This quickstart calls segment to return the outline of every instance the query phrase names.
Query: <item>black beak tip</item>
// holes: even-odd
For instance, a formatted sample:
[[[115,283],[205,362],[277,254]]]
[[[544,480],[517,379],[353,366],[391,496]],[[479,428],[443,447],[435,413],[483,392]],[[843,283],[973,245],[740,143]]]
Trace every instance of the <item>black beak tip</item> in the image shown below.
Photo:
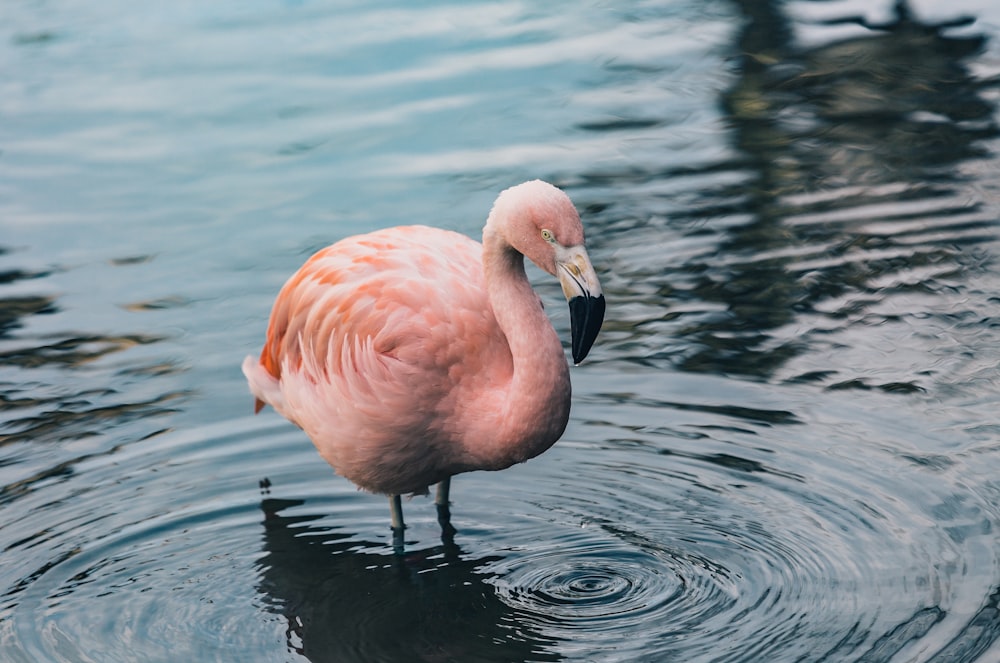
[[[603,294],[597,297],[585,296],[572,297],[569,301],[571,323],[572,353],[574,363],[579,364],[585,359],[597,337],[604,319],[605,307],[605,299]]]

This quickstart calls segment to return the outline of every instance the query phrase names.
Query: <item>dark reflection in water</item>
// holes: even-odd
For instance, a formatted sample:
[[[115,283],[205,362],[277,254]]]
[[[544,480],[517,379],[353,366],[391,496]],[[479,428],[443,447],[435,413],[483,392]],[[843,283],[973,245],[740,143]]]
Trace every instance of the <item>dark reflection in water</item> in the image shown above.
[[[948,643],[927,660],[936,663],[976,661],[992,644],[1000,634],[997,630],[1000,623],[1000,589],[996,589],[990,596],[986,605],[980,609]],[[928,635],[948,614],[939,607],[934,606],[917,610],[909,619],[897,625],[876,640],[874,644],[856,659],[856,663],[885,663],[890,661],[910,644]],[[866,634],[862,631],[855,630],[816,660],[839,660],[841,654],[854,650],[856,644],[863,641]]]
[[[99,400],[115,393],[104,390],[78,392],[71,395],[46,398],[23,396],[4,397],[3,409],[14,411],[18,409],[31,410],[41,409],[40,414],[22,416],[8,421],[0,438],[0,445],[16,442],[31,442],[36,443],[78,439],[86,434],[96,434],[106,426],[144,419],[174,412],[173,402],[184,396],[183,392],[168,393],[146,400],[102,405]]]
[[[105,450],[115,449],[121,440],[150,436],[149,420],[174,412],[187,391],[149,389],[144,384],[149,378],[177,371],[177,366],[161,360],[129,362],[112,371],[86,370],[110,357],[166,340],[164,336],[148,333],[38,332],[32,326],[33,317],[43,315],[65,316],[54,295],[43,292],[53,288],[47,281],[55,270],[28,270],[0,263],[0,447],[14,447],[6,461],[13,464],[29,459],[36,462],[23,464],[23,474],[0,489],[0,503],[7,502],[52,478],[71,475],[75,465],[93,455],[96,446],[81,454],[54,444],[102,437],[110,443]],[[24,282],[36,282],[41,293],[25,292]],[[14,254],[0,247],[0,258],[5,262]],[[138,424],[132,432],[123,428],[130,423]]]
[[[848,326],[873,327],[924,312],[902,298],[950,296],[989,258],[981,245],[996,238],[995,220],[967,188],[976,175],[972,162],[988,155],[983,141],[998,136],[994,103],[984,92],[999,81],[974,79],[967,63],[984,48],[985,36],[949,36],[946,28],[971,22],[965,18],[938,25],[921,23],[903,2],[896,5],[897,20],[870,28],[870,34],[813,48],[797,47],[782,2],[737,1],[746,23],[736,41],[737,80],[720,99],[736,159],[694,168],[590,174],[584,181],[595,187],[675,181],[738,174],[740,179],[683,197],[672,190],[663,196],[668,211],[649,220],[649,210],[632,210],[620,202],[594,201],[590,210],[613,235],[619,225],[646,225],[651,244],[661,218],[682,234],[684,246],[704,244],[705,250],[691,249],[678,267],[668,263],[660,274],[637,266],[632,274],[646,284],[622,294],[625,316],[630,299],[644,305],[629,331],[668,346],[653,349],[642,362],[666,361],[687,371],[722,373],[765,379],[777,377],[790,360],[817,349],[831,350]],[[884,382],[817,369],[779,377],[834,386],[904,392],[924,390],[924,380],[914,371]],[[646,314],[668,301],[672,309],[654,319]],[[910,309],[884,311],[890,299]]]
[[[152,344],[163,338],[150,335],[89,335],[64,338],[58,337],[54,340],[44,339],[42,343],[31,347],[24,347],[0,353],[0,365],[17,366],[23,368],[34,368],[52,364],[67,368],[78,367],[112,353],[120,352],[134,346]]]
[[[985,37],[948,37],[939,26],[922,24],[899,2],[897,20],[862,37],[801,51],[790,42],[779,4],[751,1],[738,3],[748,20],[740,39],[740,77],[723,99],[735,146],[747,158],[742,167],[754,174],[749,182],[715,194],[751,217],[730,230],[719,248],[727,265],[688,264],[690,273],[701,273],[685,296],[726,305],[726,314],[705,319],[687,330],[702,347],[681,362],[685,369],[733,371],[766,377],[809,343],[800,337],[777,340],[767,334],[851,291],[870,296],[825,310],[823,315],[847,320],[873,316],[861,324],[878,324],[882,318],[866,310],[879,300],[900,292],[936,293],[959,279],[975,243],[995,237],[991,222],[958,188],[960,161],[984,155],[978,141],[998,135],[991,104],[981,95],[983,84],[971,78],[965,60],[981,51]],[[927,268],[927,277],[907,278],[886,288],[878,284],[906,272]],[[710,221],[720,210],[694,210],[691,218]],[[894,388],[912,384],[901,380]]]
[[[265,516],[264,557],[258,561],[261,576],[259,590],[277,612],[287,619],[287,647],[314,662],[392,660],[405,661],[552,661],[560,658],[545,651],[554,643],[519,623],[518,615],[497,597],[488,575],[478,569],[499,558],[466,559],[457,545],[445,537],[441,545],[421,550],[408,550],[405,555],[388,555],[384,542],[360,542],[349,533],[310,524],[318,515],[282,515],[282,511],[303,505],[303,501],[266,498],[260,504]]]
[[[941,663],[952,661],[973,661],[987,651],[1000,635],[1000,587],[993,589],[985,604],[977,612],[965,625],[960,632],[939,651],[932,660]]]
[[[17,295],[0,293],[0,340],[6,338],[15,330],[22,326],[22,320],[34,315],[55,313],[57,310],[54,297],[41,295]],[[20,281],[41,278],[48,276],[50,272],[31,272],[16,268],[6,267],[0,270],[0,288]],[[7,254],[8,250],[0,245],[0,256]]]
[[[850,16],[828,24],[858,24],[864,35],[816,46],[800,46],[782,1],[736,0],[745,21],[734,46],[735,79],[719,99],[732,153],[727,159],[689,167],[644,167],[589,173],[581,178],[580,192],[598,244],[603,240],[632,250],[607,281],[616,312],[606,327],[608,355],[650,365],[836,390],[878,390],[899,396],[902,410],[925,393],[946,398],[945,388],[970,382],[941,368],[941,343],[995,380],[995,358],[983,356],[985,332],[996,327],[991,248],[997,239],[995,210],[977,191],[983,178],[996,176],[996,163],[988,144],[999,136],[995,102],[999,80],[976,78],[971,67],[987,43],[984,35],[951,32],[974,23],[966,16],[935,24],[924,22],[903,2],[896,3],[894,19],[878,26]],[[807,660],[890,661],[920,640],[931,661],[974,661],[993,646],[1000,634],[996,580],[987,580],[974,616],[951,614],[947,599],[916,606],[910,616],[877,633],[859,624],[839,642]],[[738,458],[663,450],[659,453],[763,472],[766,466]],[[628,120],[579,126],[590,131],[617,131],[635,124]],[[966,425],[970,416],[955,409],[941,420]],[[798,423],[800,412],[791,412],[779,424]],[[812,484],[812,475],[788,476]],[[931,513],[936,523],[948,517]]]

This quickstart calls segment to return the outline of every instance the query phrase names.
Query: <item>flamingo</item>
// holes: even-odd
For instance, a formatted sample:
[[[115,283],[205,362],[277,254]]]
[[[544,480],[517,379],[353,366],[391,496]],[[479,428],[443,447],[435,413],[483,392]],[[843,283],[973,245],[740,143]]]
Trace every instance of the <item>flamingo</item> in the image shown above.
[[[334,470],[368,492],[389,495],[393,532],[404,529],[400,495],[425,493],[437,483],[436,504],[447,511],[451,476],[474,470],[500,470],[535,457],[550,448],[564,432],[569,417],[571,389],[568,363],[561,343],[524,271],[524,255],[550,275],[557,276],[570,306],[572,360],[578,365],[588,354],[602,325],[606,305],[601,286],[586,250],[581,220],[568,195],[554,186],[536,179],[504,190],[497,198],[484,226],[482,244],[459,233],[419,225],[396,227],[349,237],[315,253],[283,286],[271,310],[266,340],[258,361],[249,355],[242,364],[258,413],[266,403],[304,431]]]

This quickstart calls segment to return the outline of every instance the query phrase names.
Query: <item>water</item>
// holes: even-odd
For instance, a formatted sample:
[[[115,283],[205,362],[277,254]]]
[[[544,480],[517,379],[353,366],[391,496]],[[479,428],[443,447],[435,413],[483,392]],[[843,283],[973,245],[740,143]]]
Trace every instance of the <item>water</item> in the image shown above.
[[[60,2],[6,4],[0,12],[0,655],[3,661],[930,661],[1000,661],[1000,457],[998,220],[1000,216],[1000,10],[988,0],[913,4],[901,15],[890,2],[710,2],[390,4],[285,2],[156,4]],[[394,554],[386,503],[333,476],[302,433],[270,412],[254,417],[238,363],[260,346],[270,302],[283,280],[314,250],[344,235],[415,220],[476,235],[498,190],[536,176],[564,186],[581,209],[610,307],[602,335],[584,366],[573,369],[574,411],[564,439],[543,457],[505,472],[462,475],[452,483],[454,537],[442,536],[431,502],[409,501],[405,553]],[[557,283],[532,272],[558,330],[568,339],[568,319]]]

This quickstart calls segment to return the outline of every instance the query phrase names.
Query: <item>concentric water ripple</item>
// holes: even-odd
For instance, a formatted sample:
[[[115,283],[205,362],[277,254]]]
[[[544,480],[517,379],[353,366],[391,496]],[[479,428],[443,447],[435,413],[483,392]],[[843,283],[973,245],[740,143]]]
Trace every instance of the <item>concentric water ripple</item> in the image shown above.
[[[258,633],[256,610],[224,611],[219,608],[243,601],[247,593],[246,581],[235,582],[231,575],[233,567],[246,567],[257,553],[240,542],[242,529],[257,516],[250,503],[236,507],[200,510],[193,513],[179,513],[128,528],[72,550],[37,573],[10,613],[12,635],[35,660],[118,660],[124,650],[142,651],[145,660],[198,659],[201,652],[215,648],[221,633],[232,632]],[[204,550],[205,529],[211,529],[211,539],[230,544],[210,555]]]
[[[108,509],[61,507],[37,490],[19,498],[34,515],[8,527],[18,538],[4,552],[18,561],[20,580],[3,598],[0,638],[24,660],[114,660],[123,651],[143,651],[149,660],[234,660],[256,651],[285,652],[313,661],[434,659],[487,661],[576,659],[581,660],[791,661],[823,659],[885,661],[915,642],[944,651],[975,652],[992,643],[975,637],[990,614],[988,604],[970,620],[959,607],[988,598],[989,590],[957,562],[982,557],[992,513],[977,499],[955,496],[953,474],[973,475],[960,458],[924,462],[911,451],[906,462],[895,436],[885,437],[880,404],[842,424],[824,446],[812,448],[799,434],[799,417],[771,408],[772,393],[747,389],[740,396],[741,408],[717,407],[706,397],[694,408],[650,390],[643,405],[632,404],[626,424],[609,394],[586,397],[582,405],[596,418],[540,458],[502,473],[476,473],[457,478],[453,490],[454,539],[442,535],[429,499],[407,501],[408,528],[404,553],[393,552],[384,499],[364,494],[332,475],[300,432],[271,416],[156,437],[82,461],[62,488],[66,498],[100,488]],[[710,385],[678,376],[673,396],[711,392]],[[837,446],[866,436],[872,442],[841,454]],[[894,457],[892,477],[880,471]],[[605,387],[622,386],[606,374]],[[262,495],[256,481],[270,478]]]
[[[785,521],[782,533],[777,512],[769,525],[758,522],[711,522],[712,513],[675,516],[639,517],[621,500],[619,516],[631,520],[629,526],[594,520],[572,529],[543,525],[520,533],[536,542],[515,550],[501,562],[488,566],[500,598],[525,616],[525,624],[602,660],[655,660],[655,655],[682,655],[687,660],[712,660],[709,654],[726,652],[726,660],[795,660],[795,652],[805,653],[820,642],[832,649],[837,643],[834,633],[844,637],[856,628],[872,629],[879,617],[859,607],[858,592],[877,590],[884,581],[882,570],[871,560],[855,560],[848,551],[851,541],[837,536],[831,523],[817,530],[814,513],[802,517],[815,526],[811,532],[790,530],[796,523]],[[727,642],[739,642],[739,650],[727,651]]]
[[[59,483],[61,498],[54,499],[56,490],[28,492],[20,498],[26,517],[4,526],[13,539],[3,548],[8,570],[21,578],[0,600],[0,639],[16,661],[119,661],[124,651],[142,652],[142,661],[209,660],[204,653],[216,650],[220,642],[239,635],[241,651],[250,652],[281,644],[284,625],[255,601],[253,564],[262,554],[259,542],[260,500],[254,472],[246,463],[264,462],[275,477],[309,467],[310,445],[298,445],[278,430],[245,420],[160,436],[78,461],[73,476],[86,476],[86,482],[70,480]],[[102,495],[99,506],[87,499],[95,489]],[[279,439],[291,443],[284,450]],[[327,494],[336,497],[336,486]]]
[[[958,613],[953,621],[948,607],[961,596],[983,591],[952,562],[980,551],[983,543],[975,531],[993,517],[986,504],[965,502],[960,510],[950,509],[957,537],[940,536],[941,503],[951,501],[951,469],[915,463],[907,469],[891,459],[899,454],[879,432],[887,422],[870,427],[855,419],[821,447],[804,454],[798,427],[763,427],[747,418],[766,419],[766,411],[743,410],[743,422],[730,414],[690,417],[675,409],[672,428],[647,425],[672,407],[666,403],[642,412],[632,407],[628,424],[613,425],[614,410],[601,407],[607,426],[635,430],[633,439],[612,444],[596,430],[588,429],[598,447],[583,442],[554,449],[548,468],[536,467],[522,483],[548,495],[515,531],[502,532],[509,546],[501,561],[485,565],[500,598],[524,617],[523,625],[557,640],[583,659],[746,661],[844,660],[885,661],[928,633],[966,630]],[[872,442],[840,453],[837,446],[867,436]],[[699,435],[683,434],[687,420],[698,420]],[[768,447],[753,444],[756,430],[767,433]],[[628,468],[612,460],[624,454],[631,458]],[[892,465],[895,473],[888,478],[880,468]],[[945,643],[931,638],[932,649]]]
[[[752,656],[728,652],[738,660],[752,660],[766,654],[788,656],[804,633],[814,629],[809,640],[815,646],[817,633],[854,613],[854,593],[867,584],[879,582],[876,569],[858,567],[839,555],[836,548],[825,550],[791,533],[776,539],[760,524],[745,523],[741,532],[735,522],[726,527],[690,520],[662,525],[644,520],[650,531],[639,531],[606,522],[591,522],[576,531],[554,531],[549,525],[532,532],[539,543],[489,567],[501,599],[528,617],[526,622],[583,651],[614,660],[626,660],[670,653],[695,659],[725,647],[722,643],[735,637]],[[851,624],[841,624],[846,633]]]
[[[602,640],[629,640],[644,628],[647,621],[675,618],[699,621],[718,607],[732,602],[735,588],[725,570],[713,566],[710,561],[681,553],[628,548],[613,540],[604,540],[587,532],[562,537],[532,551],[528,558],[516,556],[491,568],[503,578],[497,582],[498,594],[509,604],[530,615],[540,623],[553,625],[561,635],[578,641],[580,637]]]

